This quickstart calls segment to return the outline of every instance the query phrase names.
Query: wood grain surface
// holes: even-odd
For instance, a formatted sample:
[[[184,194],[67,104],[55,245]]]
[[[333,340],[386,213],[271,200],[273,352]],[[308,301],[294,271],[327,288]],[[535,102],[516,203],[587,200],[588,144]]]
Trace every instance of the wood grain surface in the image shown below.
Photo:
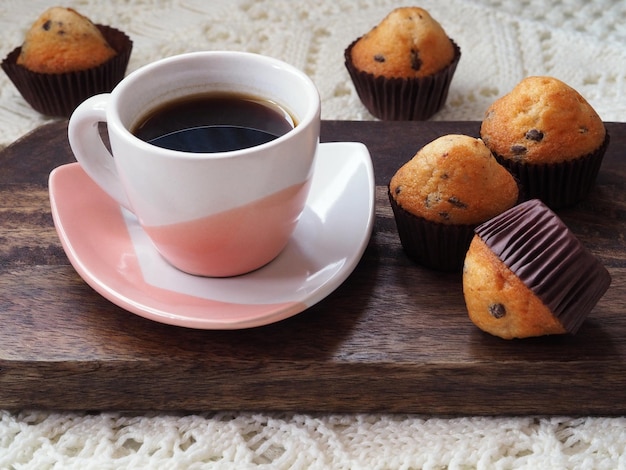
[[[54,122],[34,131],[0,152],[0,409],[34,408],[88,410],[276,410],[306,412],[411,412],[432,415],[621,415],[626,413],[626,123],[606,123],[612,138],[597,184],[587,202],[558,213],[583,243],[604,262],[614,282],[576,335],[507,341],[482,333],[467,319],[459,274],[441,274],[416,266],[403,255],[384,188],[394,171],[421,146],[440,135],[453,132],[477,135],[478,122],[364,122],[324,121],[322,128],[323,141],[362,141],[369,147],[374,163],[377,188],[377,215],[373,236],[359,266],[344,284],[319,304],[288,320],[259,328],[235,331],[202,331],[164,325],[133,315],[100,297],[77,275],[63,252],[52,222],[47,187],[48,174],[54,167],[74,160],[67,144],[66,122]]]

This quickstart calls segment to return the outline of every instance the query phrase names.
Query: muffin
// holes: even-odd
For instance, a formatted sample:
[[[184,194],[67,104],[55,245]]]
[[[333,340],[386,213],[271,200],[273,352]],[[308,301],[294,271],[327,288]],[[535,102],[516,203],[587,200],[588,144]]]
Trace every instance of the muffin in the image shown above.
[[[478,226],[467,253],[463,270],[463,291],[469,317],[474,324],[487,333],[506,339],[521,338],[569,333],[574,334],[609,287],[611,280],[610,274],[597,258],[586,249],[558,217],[541,200],[533,199],[518,205]]]
[[[353,42],[345,51],[345,65],[351,77],[359,97],[364,105],[372,115],[383,120],[426,120],[440,110],[446,102],[449,87],[461,55],[460,49],[447,35],[443,28],[426,10],[416,7],[405,7],[395,9],[370,31]]]
[[[83,100],[98,93],[110,92],[124,76],[132,48],[132,41],[122,32],[107,26],[94,24],[87,18],[71,8],[52,7],[41,14],[27,32],[23,44],[12,51],[2,62],[2,67],[27,102],[36,110],[46,115],[68,117]]]
[[[538,198],[554,209],[570,206],[586,198],[594,184],[609,141],[609,136],[601,119],[588,102],[573,88],[553,77],[536,76],[525,78],[509,93],[496,100],[488,109],[481,125],[480,136],[499,161],[511,171],[520,181],[528,198]]]
[[[460,271],[475,227],[481,223],[508,209],[518,202],[519,192],[517,183],[511,174],[499,164],[481,140],[465,135],[450,134],[438,138],[421,148],[412,159],[403,165],[390,180],[388,192],[402,246],[409,258],[429,268],[445,271]]]

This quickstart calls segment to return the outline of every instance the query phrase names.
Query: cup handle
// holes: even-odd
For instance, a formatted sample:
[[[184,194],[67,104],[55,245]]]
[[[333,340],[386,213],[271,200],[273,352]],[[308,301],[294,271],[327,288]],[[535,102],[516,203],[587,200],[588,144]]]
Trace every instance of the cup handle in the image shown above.
[[[98,127],[99,122],[106,122],[106,110],[111,94],[106,93],[93,96],[82,102],[71,115],[68,126],[68,140],[75,157],[87,175],[111,197],[124,207],[132,211],[125,192],[120,181],[113,157],[102,140]]]

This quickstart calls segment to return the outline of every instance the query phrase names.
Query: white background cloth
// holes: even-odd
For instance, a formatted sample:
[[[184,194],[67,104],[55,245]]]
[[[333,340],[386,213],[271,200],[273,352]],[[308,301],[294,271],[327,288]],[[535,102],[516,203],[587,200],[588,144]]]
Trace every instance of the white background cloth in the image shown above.
[[[403,415],[345,415],[218,413],[192,415],[101,413],[92,414],[26,410],[21,412],[0,411],[0,469],[91,468],[213,468],[454,469],[477,468],[626,469],[626,418],[522,417],[476,417],[444,418]],[[415,4],[428,9],[463,50],[445,107],[433,120],[480,120],[489,104],[527,75],[552,75],[575,87],[595,108],[605,121],[626,121],[626,2],[622,0],[522,0],[425,0]],[[97,23],[108,24],[126,32],[135,41],[129,72],[156,59],[183,52],[210,49],[244,50],[274,56],[303,69],[316,83],[321,93],[323,119],[373,120],[358,99],[343,63],[343,52],[350,42],[370,29],[394,8],[407,3],[391,0],[317,0],[313,3],[284,0],[145,0],[133,1],[67,0],[62,6],[72,6]],[[0,73],[0,149],[49,120],[30,109],[4,74]],[[25,31],[41,12],[58,2],[41,0],[1,0],[0,5],[0,52],[3,57],[22,42]]]

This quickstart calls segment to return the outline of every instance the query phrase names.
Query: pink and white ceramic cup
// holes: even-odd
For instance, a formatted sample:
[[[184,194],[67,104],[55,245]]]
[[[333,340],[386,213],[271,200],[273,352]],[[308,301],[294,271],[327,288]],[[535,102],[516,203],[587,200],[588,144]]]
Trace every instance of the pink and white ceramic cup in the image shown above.
[[[305,205],[319,141],[320,101],[318,90],[307,75],[290,65],[275,59],[251,53],[227,51],[207,51],[183,54],[154,62],[131,73],[109,94],[101,94],[88,99],[77,108],[70,118],[68,135],[71,148],[82,168],[99,186],[122,206],[132,211],[160,254],[175,267],[190,274],[220,277],[240,275],[261,267],[275,258],[287,244]],[[158,147],[136,137],[131,131],[147,113],[165,103],[189,96],[213,92],[244,93],[275,102],[293,116],[296,124],[292,130],[270,142],[239,150],[211,153],[192,153]],[[100,121],[107,124],[111,153],[102,141],[98,128]]]

